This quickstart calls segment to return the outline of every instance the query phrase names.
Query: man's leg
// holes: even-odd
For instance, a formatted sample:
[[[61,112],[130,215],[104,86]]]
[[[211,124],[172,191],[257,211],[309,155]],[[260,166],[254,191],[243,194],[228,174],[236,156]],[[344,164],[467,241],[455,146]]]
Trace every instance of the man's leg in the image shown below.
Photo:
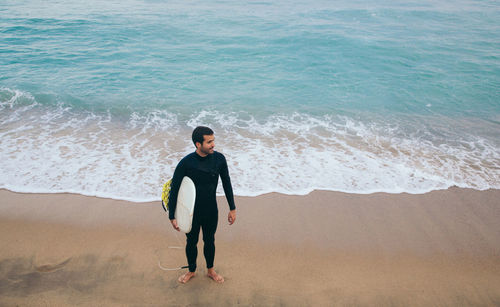
[[[189,267],[189,271],[194,272],[196,269],[196,261],[198,252],[197,247],[197,245],[199,237],[200,228],[200,224],[197,218],[193,217],[192,227],[190,232],[186,234],[187,239],[186,242],[186,255]]]
[[[195,275],[196,267],[197,253],[198,255],[197,245],[199,236],[200,228],[200,224],[197,218],[193,217],[192,227],[190,232],[186,234],[186,246],[185,250],[188,263],[189,267],[189,272],[182,275],[178,279],[180,283],[185,283],[191,279]]]
[[[214,264],[215,252],[215,233],[217,228],[218,220],[218,213],[216,212],[208,218],[203,221],[202,226],[204,246],[204,254],[207,266],[207,275],[215,281],[221,283],[224,281],[223,277],[216,273],[213,268]]]
[[[212,215],[208,218],[204,219],[202,226],[203,237],[204,245],[204,254],[208,270],[213,267],[215,255],[215,233],[217,228],[218,220],[218,213]]]

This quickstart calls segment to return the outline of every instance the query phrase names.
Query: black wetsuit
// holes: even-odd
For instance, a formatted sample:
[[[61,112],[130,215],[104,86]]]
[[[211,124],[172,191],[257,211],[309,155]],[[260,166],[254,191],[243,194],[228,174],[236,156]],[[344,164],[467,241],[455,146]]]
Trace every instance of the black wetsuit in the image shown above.
[[[204,249],[204,255],[206,260],[207,268],[212,268],[215,255],[215,233],[217,228],[218,218],[218,209],[216,199],[216,192],[219,176],[221,177],[223,188],[231,211],[235,209],[233,193],[226,160],[221,153],[215,151],[203,158],[194,152],[183,158],[176,167],[172,181],[169,199],[169,218],[174,220],[178,191],[181,183],[184,176],[187,176],[193,180],[196,188],[196,197],[192,227],[191,231],[187,234],[186,254],[190,272],[196,271],[197,246],[200,228],[201,227],[203,233]]]

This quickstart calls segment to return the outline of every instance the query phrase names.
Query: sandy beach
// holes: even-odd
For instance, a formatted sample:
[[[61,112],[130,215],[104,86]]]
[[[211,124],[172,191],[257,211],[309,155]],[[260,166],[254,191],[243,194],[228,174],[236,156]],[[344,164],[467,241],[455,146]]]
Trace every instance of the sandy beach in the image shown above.
[[[395,1],[163,1],[1,0],[0,13],[0,306],[201,306],[500,306],[500,1],[399,0]],[[213,193],[234,195],[238,218],[232,226],[227,221],[229,208],[225,195],[218,196],[219,219],[215,240],[215,269],[226,281],[220,285],[207,276],[202,236],[199,240],[196,276],[185,285],[177,281],[186,271],[185,234],[174,230],[159,201],[163,184],[172,178],[174,191],[185,175],[194,181],[197,200],[214,209]],[[206,252],[211,260],[212,243]]]
[[[179,284],[176,279],[183,271],[163,271],[157,266],[174,267],[185,265],[184,235],[173,230],[159,203],[135,203],[69,194],[23,194],[0,190],[0,305],[5,306],[230,306],[237,305],[268,306],[284,305],[293,306],[500,306],[500,190],[477,191],[468,189],[452,188],[420,195],[379,193],[364,195],[317,191],[305,196],[290,196],[272,193],[256,197],[236,197],[237,221],[230,227],[226,220],[228,208],[224,198],[219,198],[219,226],[216,237],[216,269],[227,280],[222,286],[208,279],[199,242],[198,275],[186,285]]]

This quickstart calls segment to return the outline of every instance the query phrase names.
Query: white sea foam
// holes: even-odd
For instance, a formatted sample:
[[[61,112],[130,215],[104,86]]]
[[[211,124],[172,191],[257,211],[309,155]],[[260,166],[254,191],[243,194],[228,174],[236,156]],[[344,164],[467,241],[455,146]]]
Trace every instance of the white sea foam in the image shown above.
[[[135,201],[158,201],[162,183],[171,176],[178,161],[194,149],[190,139],[192,128],[202,124],[211,126],[216,132],[216,149],[225,154],[228,161],[235,194],[251,196],[272,192],[291,194],[306,194],[315,189],[361,193],[384,192],[397,193],[401,192],[418,193],[455,186],[479,189],[500,188],[500,149],[493,141],[476,135],[447,130],[435,122],[409,124],[403,127],[401,123],[364,122],[343,116],[314,116],[297,113],[290,115],[276,115],[258,119],[246,113],[223,113],[211,110],[204,110],[192,115],[185,123],[175,114],[165,111],[154,111],[144,114],[132,113],[127,121],[121,121],[108,114],[76,111],[66,106],[45,106],[38,103],[30,94],[4,88],[0,90],[0,168],[2,172],[0,187],[19,192],[69,192]]]
[[[241,142],[241,147],[226,143],[220,144],[231,158],[230,163],[240,186],[239,194],[252,195],[274,191],[290,194],[306,194],[314,189],[333,190],[355,193],[385,192],[396,193],[402,192],[421,193],[436,189],[443,189],[453,185],[483,189],[499,186],[499,150],[483,139],[478,139],[467,147],[465,143],[453,147],[447,144],[436,145],[435,143],[417,138],[406,138],[396,137],[387,129],[383,129],[373,125],[369,127],[345,117],[334,118],[326,116],[318,118],[297,114],[290,118],[285,116],[273,116],[263,124],[252,125],[255,133],[252,137],[244,136],[246,127],[240,130],[233,126],[225,132],[224,140]]]

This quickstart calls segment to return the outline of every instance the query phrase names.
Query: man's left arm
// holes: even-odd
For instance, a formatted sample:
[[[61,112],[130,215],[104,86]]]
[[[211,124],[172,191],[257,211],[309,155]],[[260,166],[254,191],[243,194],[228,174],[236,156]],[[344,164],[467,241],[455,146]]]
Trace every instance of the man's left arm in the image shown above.
[[[230,178],[228,170],[227,162],[224,156],[222,154],[222,164],[220,174],[224,191],[227,201],[228,202],[230,211],[228,215],[228,221],[231,226],[235,221],[236,219],[236,211],[233,192]]]

